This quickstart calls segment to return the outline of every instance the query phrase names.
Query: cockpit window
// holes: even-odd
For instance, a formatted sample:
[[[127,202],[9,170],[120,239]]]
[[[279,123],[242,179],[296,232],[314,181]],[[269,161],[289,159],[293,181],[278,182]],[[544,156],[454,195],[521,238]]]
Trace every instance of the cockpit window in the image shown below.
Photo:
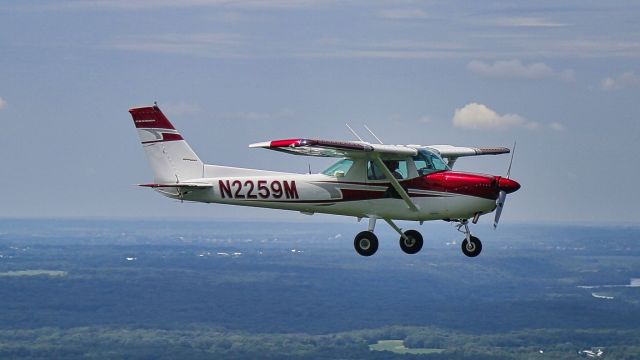
[[[413,157],[414,162],[419,175],[425,175],[434,172],[439,171],[448,170],[449,168],[444,162],[441,157],[425,149],[420,149],[417,155]]]
[[[387,167],[393,176],[397,179],[406,179],[408,176],[407,160],[382,160]],[[369,180],[383,180],[387,178],[384,173],[373,161],[369,161],[368,164],[368,172],[367,172]]]
[[[337,177],[344,177],[348,172],[351,168],[353,164],[353,161],[349,159],[342,159],[331,166],[322,172],[325,175]]]

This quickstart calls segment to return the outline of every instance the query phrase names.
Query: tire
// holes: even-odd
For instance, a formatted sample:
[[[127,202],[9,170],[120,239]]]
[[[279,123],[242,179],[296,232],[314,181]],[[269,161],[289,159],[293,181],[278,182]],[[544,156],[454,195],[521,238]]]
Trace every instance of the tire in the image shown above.
[[[461,246],[462,250],[463,253],[468,257],[475,257],[479,255],[481,253],[482,249],[482,244],[480,240],[476,237],[471,235],[469,243],[466,238],[463,241]]]
[[[370,256],[376,253],[378,246],[378,239],[376,235],[372,232],[368,231],[362,231],[355,236],[354,243],[354,247],[357,253],[362,256]]]
[[[409,238],[409,243],[401,236],[399,242],[402,251],[408,254],[414,254],[418,253],[421,249],[423,245],[423,237],[418,231],[414,230],[409,230],[404,232],[405,236]]]

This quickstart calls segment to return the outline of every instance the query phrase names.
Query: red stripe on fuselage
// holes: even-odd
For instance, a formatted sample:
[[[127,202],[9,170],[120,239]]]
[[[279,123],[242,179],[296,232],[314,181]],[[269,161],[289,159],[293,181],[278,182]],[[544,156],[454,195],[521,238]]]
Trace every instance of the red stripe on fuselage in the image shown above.
[[[495,176],[451,171],[440,171],[411,179],[398,181],[409,193],[413,190],[422,190],[454,194],[473,196],[493,200],[497,199],[499,191],[498,185],[498,181]],[[378,186],[391,186],[390,182],[345,182],[336,183],[339,184]],[[380,191],[366,190],[370,192],[370,198],[380,198],[384,197]],[[412,194],[411,197],[419,197],[419,194]],[[340,189],[344,193],[346,189]],[[360,197],[364,195],[358,195],[355,197]],[[358,191],[354,190],[349,189],[349,191]]]

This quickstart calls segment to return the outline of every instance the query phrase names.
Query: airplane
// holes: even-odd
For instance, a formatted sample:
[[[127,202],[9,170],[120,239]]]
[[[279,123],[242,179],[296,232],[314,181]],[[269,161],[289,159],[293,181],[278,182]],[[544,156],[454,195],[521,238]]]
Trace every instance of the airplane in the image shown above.
[[[506,177],[454,171],[452,167],[459,157],[510,153],[510,149],[502,147],[478,148],[443,145],[393,145],[365,142],[354,132],[359,141],[343,141],[297,138],[274,140],[250,144],[249,148],[262,148],[297,155],[340,158],[337,162],[318,174],[301,174],[204,164],[155,103],[151,106],[137,107],[129,110],[154,175],[154,183],[139,185],[150,188],[167,197],[184,201],[249,206],[298,211],[304,214],[322,213],[356,217],[358,221],[368,218],[368,228],[354,236],[354,248],[359,255],[370,256],[376,253],[379,241],[374,232],[377,220],[382,220],[398,233],[400,249],[408,254],[417,254],[423,246],[423,236],[416,230],[403,231],[393,220],[425,221],[442,220],[457,223],[457,229],[466,235],[461,243],[462,252],[469,257],[478,256],[482,249],[482,242],[470,232],[469,221],[476,224],[480,216],[495,211],[494,228],[497,227],[507,194],[517,191],[521,185],[510,178],[511,162]]]

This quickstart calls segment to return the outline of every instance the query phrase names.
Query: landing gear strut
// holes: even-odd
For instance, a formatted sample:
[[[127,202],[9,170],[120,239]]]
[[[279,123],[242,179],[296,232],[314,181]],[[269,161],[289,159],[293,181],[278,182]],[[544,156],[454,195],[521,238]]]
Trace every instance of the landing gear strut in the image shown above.
[[[482,249],[482,244],[480,240],[476,237],[471,235],[468,224],[468,219],[463,219],[465,220],[460,220],[460,224],[457,226],[459,231],[465,233],[465,238],[462,242],[461,247],[462,251],[466,256],[471,257],[476,257],[481,253]],[[464,226],[464,230],[460,229]]]

